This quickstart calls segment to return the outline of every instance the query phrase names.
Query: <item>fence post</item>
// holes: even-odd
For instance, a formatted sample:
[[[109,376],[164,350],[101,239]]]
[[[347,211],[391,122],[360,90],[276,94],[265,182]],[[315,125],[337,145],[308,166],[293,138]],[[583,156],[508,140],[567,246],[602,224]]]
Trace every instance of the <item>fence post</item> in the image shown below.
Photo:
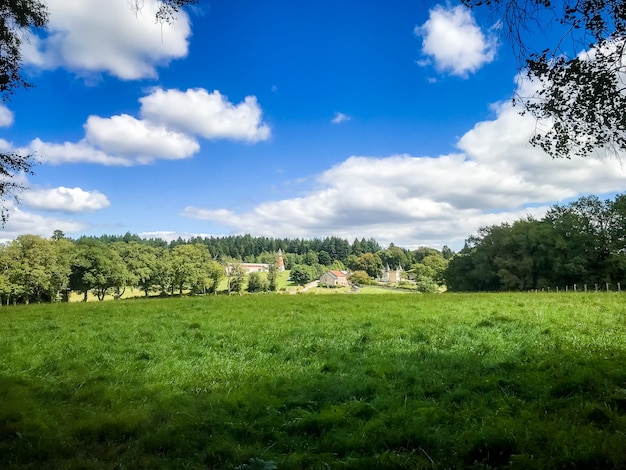
[[[573,286],[574,292],[578,291],[577,290],[577,286],[575,283]]]
[[[596,282],[595,287],[595,291],[597,294],[598,290],[598,285]]]
[[[584,284],[584,291],[586,294],[588,290],[587,285],[588,284]]]

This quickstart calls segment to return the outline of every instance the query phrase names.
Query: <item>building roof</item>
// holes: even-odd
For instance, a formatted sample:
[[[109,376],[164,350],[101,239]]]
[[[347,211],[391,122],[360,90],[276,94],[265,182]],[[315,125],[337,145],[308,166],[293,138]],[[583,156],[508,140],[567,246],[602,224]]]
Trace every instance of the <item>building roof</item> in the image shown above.
[[[332,276],[336,278],[342,277],[346,277],[345,273],[335,270],[331,270],[326,273],[328,273]]]

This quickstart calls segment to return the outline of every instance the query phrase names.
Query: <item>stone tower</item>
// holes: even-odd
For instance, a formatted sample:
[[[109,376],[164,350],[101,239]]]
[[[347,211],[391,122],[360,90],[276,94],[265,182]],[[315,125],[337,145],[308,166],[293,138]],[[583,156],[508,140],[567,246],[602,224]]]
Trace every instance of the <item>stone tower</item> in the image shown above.
[[[285,271],[284,261],[283,259],[282,250],[279,248],[277,256],[277,261],[278,271],[280,272]]]

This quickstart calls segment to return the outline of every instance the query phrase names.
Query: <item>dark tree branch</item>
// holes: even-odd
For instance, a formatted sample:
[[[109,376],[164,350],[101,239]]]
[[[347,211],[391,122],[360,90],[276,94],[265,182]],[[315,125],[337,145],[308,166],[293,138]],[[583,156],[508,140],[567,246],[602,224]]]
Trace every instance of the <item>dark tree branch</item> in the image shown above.
[[[535,95],[526,97],[516,96],[514,101],[523,105],[524,111],[549,124],[547,130],[535,133],[530,142],[555,158],[587,157],[603,151],[617,155],[626,150],[626,96],[624,92],[625,74],[624,54],[626,47],[626,0],[583,0],[556,2],[549,0],[462,0],[466,6],[487,8],[500,17],[503,24],[503,34],[516,52],[520,69],[524,71],[527,79],[540,87]],[[557,33],[557,40],[540,51],[535,51],[532,46],[538,34]]]

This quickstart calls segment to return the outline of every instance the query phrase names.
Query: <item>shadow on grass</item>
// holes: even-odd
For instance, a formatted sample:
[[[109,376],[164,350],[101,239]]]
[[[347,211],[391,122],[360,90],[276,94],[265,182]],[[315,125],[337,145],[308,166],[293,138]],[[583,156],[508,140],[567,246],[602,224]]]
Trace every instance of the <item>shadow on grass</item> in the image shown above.
[[[404,354],[390,354],[377,350],[365,333],[348,349],[341,351],[308,350],[311,357],[320,360],[291,374],[237,373],[217,381],[153,381],[146,371],[158,361],[150,353],[136,354],[129,360],[140,365],[131,374],[85,370],[80,383],[56,383],[53,363],[43,365],[34,378],[0,377],[0,463],[3,468],[272,468],[389,468],[626,468],[626,355],[622,350],[593,355],[561,350],[537,353],[521,348],[495,360],[485,360],[483,353],[420,349]],[[417,335],[411,340],[417,345],[430,339]]]

